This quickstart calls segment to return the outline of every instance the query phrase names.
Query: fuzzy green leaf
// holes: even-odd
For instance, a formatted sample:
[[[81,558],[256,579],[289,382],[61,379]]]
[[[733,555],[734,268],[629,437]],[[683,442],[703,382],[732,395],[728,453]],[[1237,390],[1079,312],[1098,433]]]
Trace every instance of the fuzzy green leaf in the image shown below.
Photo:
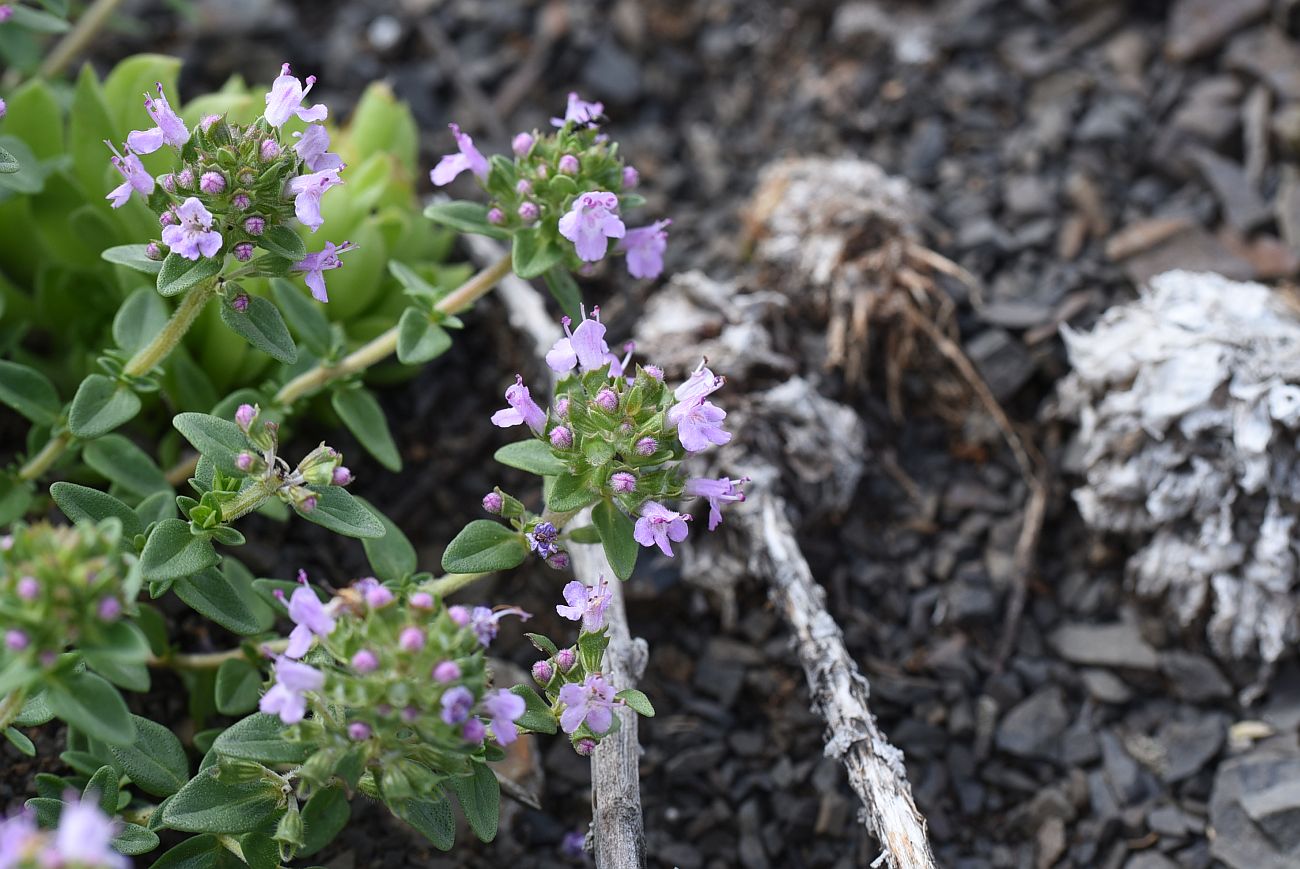
[[[165,476],[150,456],[128,439],[120,435],[110,434],[93,441],[86,446],[82,454],[86,464],[109,480],[135,495],[146,496],[159,491],[171,492],[172,488]]]
[[[256,712],[229,727],[216,738],[211,750],[227,757],[266,763],[301,763],[315,747],[309,744],[286,742],[282,735],[286,727],[276,716]]]
[[[655,711],[648,697],[638,689],[627,689],[616,694],[616,699],[622,700],[632,709],[643,717],[655,717]]]
[[[36,753],[34,743],[24,734],[14,727],[7,727],[2,733],[8,741],[23,754],[29,757],[34,757]]]
[[[170,519],[160,522],[149,536],[141,556],[141,569],[146,580],[157,581],[190,577],[216,565],[220,559],[207,537],[193,535],[189,523],[176,519]]]
[[[331,405],[344,423],[367,451],[386,468],[395,472],[400,471],[402,465],[401,458],[388,426],[385,415],[375,396],[366,389],[335,389],[331,396]]]
[[[152,276],[158,275],[162,268],[162,261],[149,258],[146,253],[147,245],[141,244],[129,244],[110,247],[101,252],[101,257],[108,262],[118,265]]]
[[[307,256],[307,250],[304,242],[297,232],[285,225],[278,224],[267,227],[264,233],[257,241],[258,246],[263,248],[273,255],[282,257],[293,262],[299,262]]]
[[[243,715],[256,708],[260,695],[263,676],[259,670],[243,659],[232,659],[223,662],[218,670],[216,679],[215,700],[218,711],[226,715]]]
[[[525,560],[529,551],[522,535],[508,527],[490,520],[473,520],[449,544],[442,558],[442,567],[446,572],[467,574],[506,570],[517,566]]]
[[[157,291],[164,297],[175,296],[220,273],[224,263],[224,255],[220,253],[213,257],[201,257],[196,260],[189,260],[172,251],[165,257],[157,276]]]
[[[357,499],[377,517],[386,531],[381,538],[366,538],[362,540],[364,550],[375,576],[384,581],[398,581],[415,572],[418,566],[416,550],[401,530],[371,504],[363,499]]]
[[[488,207],[480,203],[468,201],[450,201],[431,204],[425,209],[424,216],[438,224],[463,232],[482,235],[501,240],[509,238],[510,232],[487,222]]]
[[[389,805],[391,811],[422,834],[439,850],[448,851],[454,845],[456,827],[454,815],[449,799],[441,798],[437,800],[411,799],[397,805]]]
[[[16,174],[21,167],[16,157],[2,147],[0,147],[0,174]]]
[[[537,228],[516,230],[511,251],[514,272],[521,278],[532,279],[541,276],[564,261],[565,251]]]
[[[187,832],[229,834],[249,833],[259,829],[279,810],[280,790],[273,782],[264,780],[235,784],[220,781],[214,776],[218,768],[210,768],[189,781],[171,799],[164,810],[164,823],[170,828]]]
[[[88,735],[110,745],[129,745],[136,739],[136,730],[130,714],[119,692],[104,679],[92,673],[84,672],[69,674],[51,682],[46,691],[47,701],[56,716]]]
[[[128,353],[134,353],[144,346],[164,328],[168,318],[167,304],[149,287],[141,287],[130,295],[122,304],[113,320],[112,333],[117,346]]]
[[[500,785],[491,769],[484,763],[474,762],[471,775],[449,779],[449,784],[456,794],[472,830],[483,842],[490,842],[496,837],[499,820],[500,798]]]
[[[517,725],[529,731],[550,734],[557,733],[557,721],[548,704],[530,686],[521,684],[512,687],[510,691],[525,700],[526,706],[524,714],[515,721]]]
[[[430,361],[448,350],[452,344],[451,336],[441,327],[431,322],[427,313],[417,307],[408,307],[403,313],[399,322],[397,352],[398,359],[404,364],[413,365]]]
[[[502,464],[542,476],[556,476],[567,471],[566,465],[559,459],[555,457],[550,447],[538,439],[530,439],[505,445],[496,451],[493,458]]]
[[[216,835],[205,834],[189,838],[170,849],[151,865],[151,869],[248,869],[247,865],[223,846]],[[161,818],[166,810],[156,811],[154,816]]]
[[[382,538],[386,529],[370,510],[345,490],[336,486],[329,486],[317,492],[317,504],[314,510],[304,512],[294,507],[299,516],[344,536],[356,538]]]
[[[307,857],[319,851],[331,842],[346,826],[351,816],[351,807],[344,788],[335,786],[316,791],[308,800],[302,811],[302,818],[305,835],[305,843],[297,851],[296,857]]]
[[[607,558],[619,579],[624,581],[630,578],[635,566],[640,547],[633,537],[634,525],[630,518],[624,514],[609,500],[603,500],[592,509],[592,521],[598,532]]]
[[[251,576],[244,567],[232,559],[227,559],[220,570],[211,567],[179,579],[174,586],[175,593],[194,610],[236,634],[247,636],[266,631],[273,625],[275,612],[254,590]]]
[[[128,856],[135,856],[148,853],[160,846],[160,839],[154,832],[145,827],[132,823],[124,823],[112,841],[113,848],[121,854]]]
[[[0,360],[0,401],[37,425],[50,426],[56,421],[62,408],[54,385],[39,371],[21,364]]]
[[[313,355],[323,358],[329,354],[332,343],[332,335],[329,323],[320,309],[320,305],[314,301],[290,281],[283,278],[272,278],[271,283],[272,293],[278,307],[287,313],[287,320],[292,326],[292,330]]]
[[[554,477],[547,477],[549,484],[546,489],[545,498],[547,506],[555,512],[563,513],[578,510],[597,500],[598,495],[589,489],[585,480],[581,477],[566,472]]]
[[[74,435],[83,440],[90,440],[108,433],[135,417],[141,406],[140,398],[132,389],[105,375],[91,374],[80,384],[70,407],[68,425]]]
[[[72,522],[98,522],[106,518],[115,518],[121,521],[124,534],[129,538],[143,532],[144,526],[134,511],[119,499],[98,490],[72,483],[60,481],[51,485],[50,494],[56,504]]]
[[[576,322],[581,319],[581,309],[582,299],[581,290],[568,269],[563,265],[556,265],[547,270],[543,276],[548,289],[560,306],[562,311]]]
[[[219,469],[228,474],[241,474],[235,463],[237,456],[242,452],[251,449],[248,439],[238,425],[233,421],[201,413],[180,413],[173,418],[172,424],[190,443],[197,451],[210,460]]]
[[[247,310],[240,312],[224,301],[220,309],[221,319],[230,329],[243,338],[251,345],[281,362],[292,363],[297,359],[297,349],[278,308],[271,302],[259,296],[249,296]]]
[[[181,742],[170,729],[143,717],[132,715],[137,737],[130,745],[109,747],[113,757],[136,786],[153,796],[166,797],[180,790],[189,779],[189,761]]]

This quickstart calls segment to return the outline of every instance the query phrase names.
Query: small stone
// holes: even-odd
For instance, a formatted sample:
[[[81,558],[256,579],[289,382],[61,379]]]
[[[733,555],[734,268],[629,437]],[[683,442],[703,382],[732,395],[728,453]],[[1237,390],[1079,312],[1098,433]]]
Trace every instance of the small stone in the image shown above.
[[[1232,686],[1212,661],[1204,656],[1179,650],[1171,650],[1159,654],[1159,669],[1171,683],[1173,693],[1180,698],[1193,702],[1205,702],[1230,698],[1232,691]]]
[[[1271,3],[1267,0],[1178,0],[1170,11],[1165,53],[1171,60],[1185,61],[1210,52],[1240,28],[1265,16]]]
[[[966,344],[966,352],[984,377],[995,397],[1000,401],[1008,400],[1032,377],[1035,369],[1032,359],[1020,341],[1004,330],[998,329],[987,329],[972,337]]]
[[[1051,817],[1039,826],[1036,835],[1036,851],[1035,864],[1038,869],[1051,869],[1057,862],[1066,849],[1067,841],[1065,822],[1059,817]]]
[[[1167,805],[1154,810],[1147,816],[1147,826],[1154,832],[1162,836],[1180,838],[1186,835],[1190,829],[1187,816],[1177,806]]]
[[[1129,805],[1143,798],[1147,790],[1147,784],[1144,780],[1140,766],[1128,753],[1118,738],[1113,732],[1108,731],[1101,734],[1100,739],[1102,751],[1103,767],[1107,781],[1122,805]]]
[[[1287,869],[1300,863],[1300,850],[1284,850],[1250,815],[1245,807],[1247,800],[1270,791],[1276,787],[1290,785],[1300,780],[1300,755],[1293,746],[1289,748],[1275,743],[1225,761],[1217,769],[1210,801],[1210,825],[1215,832],[1210,845],[1212,855],[1232,869]],[[1255,811],[1265,818],[1271,799],[1255,803]]]
[[[1237,230],[1244,233],[1271,219],[1270,207],[1254,189],[1241,166],[1205,148],[1193,148],[1189,154],[1206,181],[1214,191],[1220,202],[1224,218]]]
[[[1101,702],[1118,705],[1126,703],[1133,697],[1132,692],[1124,682],[1107,670],[1091,669],[1085,669],[1080,672],[1080,676],[1090,696]]]
[[[996,733],[996,744],[999,749],[1013,755],[1029,758],[1055,758],[1059,753],[1059,737],[1069,723],[1069,715],[1060,688],[1050,687],[1039,691],[1015,706],[1002,718]]]
[[[1217,714],[1197,715],[1192,721],[1168,721],[1160,728],[1155,738],[1163,750],[1163,761],[1160,772],[1162,780],[1171,783],[1180,781],[1194,775],[1215,756],[1223,745],[1227,727],[1227,717]]]
[[[1142,638],[1137,626],[1127,621],[1108,624],[1066,624],[1059,628],[1050,636],[1049,641],[1059,655],[1072,663],[1139,670],[1155,670],[1158,662],[1155,650]]]
[[[1228,68],[1245,72],[1263,81],[1281,97],[1288,100],[1300,100],[1300,46],[1272,27],[1262,27],[1244,33],[1233,39],[1222,61]]]
[[[1280,783],[1261,791],[1244,795],[1241,800],[1241,806],[1255,823],[1259,825],[1282,850],[1289,853],[1300,853],[1300,780],[1293,780]]]
[[[1179,865],[1157,851],[1147,850],[1131,856],[1123,865],[1123,869],[1180,869]]]

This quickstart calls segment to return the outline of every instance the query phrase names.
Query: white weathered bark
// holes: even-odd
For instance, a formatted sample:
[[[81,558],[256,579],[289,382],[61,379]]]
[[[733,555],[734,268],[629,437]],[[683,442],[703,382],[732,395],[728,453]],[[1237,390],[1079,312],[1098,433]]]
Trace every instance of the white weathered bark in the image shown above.
[[[826,754],[844,761],[851,785],[863,803],[862,821],[881,844],[883,853],[873,865],[883,862],[893,869],[933,869],[936,865],[926,836],[926,822],[913,801],[901,751],[891,745],[878,728],[868,706],[869,686],[845,647],[842,632],[825,607],[825,590],[817,583],[799,547],[782,499],[765,486],[755,485],[745,508],[733,511],[736,523],[742,527],[751,545],[750,570],[770,583],[770,596],[793,631],[797,654],[806,674],[814,706],[827,724]],[[749,470],[757,480],[779,480],[776,469],[754,467],[751,460]]]

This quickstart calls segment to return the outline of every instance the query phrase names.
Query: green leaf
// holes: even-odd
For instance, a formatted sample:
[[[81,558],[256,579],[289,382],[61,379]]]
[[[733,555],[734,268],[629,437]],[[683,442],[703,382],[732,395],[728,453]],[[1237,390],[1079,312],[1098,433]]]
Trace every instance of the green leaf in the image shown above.
[[[623,700],[632,709],[643,717],[655,717],[655,711],[648,697],[638,689],[626,689],[616,694],[616,699]]]
[[[455,838],[455,820],[450,801],[444,797],[437,800],[411,799],[397,805],[388,805],[391,811],[423,835],[439,850],[448,851],[453,846]]]
[[[427,313],[417,307],[408,307],[403,313],[399,323],[397,354],[398,358],[403,364],[414,365],[430,361],[448,350],[452,343],[450,335],[441,327],[431,322]]]
[[[213,744],[212,750],[218,754],[228,757],[265,763],[301,763],[314,749],[313,745],[305,743],[292,743],[285,741],[282,734],[286,727],[277,716],[256,713],[245,718],[223,731]]]
[[[555,735],[557,731],[557,721],[549,706],[530,686],[521,684],[512,687],[510,691],[525,700],[526,706],[524,714],[516,720],[516,724],[529,731]]]
[[[115,317],[112,326],[112,332],[116,346],[129,353],[133,353],[143,347],[165,327],[168,319],[167,305],[151,288],[141,287],[126,298]]]
[[[0,173],[0,194],[6,190],[21,194],[34,195],[42,192],[48,172],[46,167],[39,161],[24,141],[12,136],[0,136],[0,147],[5,150],[10,159],[4,161],[7,166],[16,166],[18,170]]]
[[[98,522],[106,518],[116,518],[121,521],[124,534],[129,538],[143,532],[144,526],[134,512],[125,503],[106,493],[81,485],[60,481],[51,485],[50,494],[56,504],[72,522]]]
[[[36,753],[35,747],[32,741],[24,734],[13,726],[5,728],[4,733],[5,738],[23,754],[29,757],[34,757]]]
[[[102,628],[92,639],[85,640],[83,651],[96,653],[104,658],[127,662],[142,662],[147,660],[151,652],[148,640],[143,631],[130,621],[122,620]]]
[[[575,543],[588,544],[599,544],[601,540],[599,532],[594,525],[587,525],[567,531],[566,535],[569,540]]]
[[[512,262],[515,273],[521,278],[530,279],[538,277],[564,261],[565,251],[536,228],[516,230],[512,247]]]
[[[248,869],[247,865],[224,847],[216,835],[204,834],[187,839],[169,850],[151,865],[151,869]],[[165,810],[156,812],[154,816],[161,817]]]
[[[640,547],[633,537],[634,525],[631,519],[623,513],[609,500],[603,500],[592,509],[592,521],[598,532],[606,556],[619,579],[625,581],[630,578],[636,563]]]
[[[12,362],[0,360],[0,402],[8,406],[36,425],[51,426],[59,416],[61,405],[55,387],[43,374],[32,368]]]
[[[101,811],[111,816],[116,813],[119,789],[118,774],[113,766],[103,765],[93,774],[83,790],[82,795],[83,799],[88,799],[92,791],[96,796]]]
[[[330,486],[317,492],[317,506],[308,513],[294,508],[300,517],[345,536],[356,538],[381,538],[385,532],[384,526],[373,513],[345,490],[336,486]]]
[[[549,291],[559,304],[563,312],[576,322],[580,321],[582,299],[581,290],[569,271],[564,265],[556,265],[547,270],[544,275],[545,282]]]
[[[386,468],[395,472],[400,470],[402,465],[400,456],[391,434],[383,411],[374,395],[366,389],[335,389],[331,396],[331,405],[344,423],[367,451]]]
[[[34,813],[38,824],[44,828],[52,828],[56,826],[64,805],[60,799],[38,797],[29,799],[24,803],[24,807]]]
[[[490,520],[473,520],[449,544],[442,558],[442,567],[446,572],[467,574],[506,570],[517,566],[525,560],[529,551],[523,535],[506,526]]]
[[[555,457],[550,447],[538,439],[529,440],[508,444],[498,449],[494,455],[495,460],[505,465],[542,476],[554,476],[565,473],[567,466],[559,459]]]
[[[412,298],[423,299],[431,302],[436,300],[440,295],[439,289],[430,284],[416,271],[405,264],[395,260],[390,260],[388,264],[388,270],[403,286],[403,292]]]
[[[180,413],[173,418],[172,424],[198,452],[209,459],[217,468],[225,473],[234,475],[241,474],[235,462],[240,453],[251,449],[248,439],[238,425],[232,421],[201,413]]]
[[[156,581],[191,577],[217,564],[220,560],[209,539],[192,534],[189,523],[176,519],[168,519],[159,523],[149,536],[141,555],[140,564],[145,580]]]
[[[597,672],[601,670],[605,650],[609,642],[608,632],[603,629],[595,633],[585,632],[580,634],[578,644],[579,655],[583,667],[589,672]]]
[[[148,691],[151,684],[150,674],[146,663],[124,661],[89,650],[83,650],[83,656],[89,668],[120,688],[139,693]]]
[[[129,387],[101,374],[90,374],[79,386],[71,405],[68,422],[69,428],[75,436],[83,440],[90,440],[108,433],[136,416],[141,406],[140,398]]]
[[[449,784],[456,794],[472,830],[483,842],[490,842],[495,838],[499,820],[500,787],[494,773],[486,764],[475,761],[471,775],[449,779]]]
[[[54,34],[66,32],[70,26],[68,22],[62,18],[40,10],[18,5],[11,5],[12,16],[7,23],[12,26],[40,33]]]
[[[580,509],[596,501],[599,496],[588,488],[586,481],[581,477],[567,473],[547,478],[553,481],[547,489],[545,496],[547,506],[555,512],[568,512]]]
[[[257,241],[258,245],[273,255],[282,257],[296,263],[304,259],[308,253],[304,242],[297,232],[287,226],[279,224],[266,227],[264,234]]]
[[[2,147],[0,147],[0,174],[16,174],[21,168],[16,157]]]
[[[218,710],[225,715],[243,715],[253,710],[258,705],[263,677],[260,671],[243,659],[232,659],[223,662],[217,672],[215,699]]]
[[[283,278],[273,278],[270,283],[275,302],[285,313],[294,333],[313,355],[323,358],[329,355],[332,343],[332,336],[329,323],[320,309],[320,304],[315,302],[291,282]]]
[[[351,807],[344,789],[340,787],[329,787],[315,792],[308,800],[302,811],[302,820],[304,825],[305,843],[298,849],[296,857],[307,857],[319,851],[331,842],[346,826],[351,816]]]
[[[174,588],[177,595],[194,610],[236,634],[247,636],[263,632],[271,628],[275,618],[274,610],[254,591],[251,574],[234,559],[226,559],[220,571],[210,568],[178,580]]]
[[[33,481],[18,480],[13,477],[0,474],[0,527],[5,526],[25,515],[32,502],[35,486]]]
[[[111,247],[101,252],[101,257],[107,261],[152,276],[158,275],[162,268],[162,261],[149,258],[146,253],[147,245],[141,244],[130,244]]]
[[[413,546],[401,530],[369,502],[359,499],[378,518],[385,530],[385,534],[379,538],[364,538],[362,542],[366,555],[375,576],[384,581],[398,581],[415,572],[417,568],[417,555]]]
[[[277,307],[269,301],[259,296],[248,296],[248,307],[243,313],[239,312],[226,301],[220,307],[220,318],[230,329],[242,337],[250,344],[281,362],[292,363],[297,360],[297,349]]]
[[[38,726],[49,722],[55,715],[48,705],[45,692],[43,690],[27,698],[19,713],[12,723],[18,727],[29,727]]]
[[[149,524],[169,518],[176,518],[177,510],[173,491],[169,490],[155,492],[141,500],[134,511],[146,528]]]
[[[271,782],[264,780],[235,784],[219,781],[214,775],[219,769],[210,768],[189,781],[171,799],[164,810],[164,823],[170,828],[187,832],[234,834],[253,832],[261,828],[279,809],[280,789]]]
[[[171,492],[171,487],[163,473],[150,456],[128,439],[120,435],[110,434],[93,441],[86,446],[82,454],[86,464],[112,482],[135,495],[146,496],[159,491]]]
[[[196,260],[190,260],[172,251],[165,257],[157,276],[157,290],[160,295],[167,297],[178,295],[206,280],[214,277],[221,272],[224,262],[224,255],[219,253],[213,257],[201,257]]]
[[[533,644],[537,648],[548,656],[552,657],[556,655],[558,650],[554,642],[544,635],[530,632],[526,632],[525,635]]]
[[[101,677],[87,672],[69,674],[56,681],[52,679],[46,691],[47,701],[56,716],[90,736],[112,745],[129,745],[136,739],[136,731],[131,716],[121,696],[116,689]]]
[[[487,221],[488,206],[480,203],[468,201],[450,201],[431,204],[425,209],[424,216],[438,224],[463,232],[482,235],[501,240],[509,238],[510,232]]]
[[[146,718],[132,715],[137,737],[130,745],[110,746],[113,757],[136,786],[153,796],[166,797],[180,790],[189,779],[189,762],[180,740],[167,728]]]
[[[121,854],[128,856],[137,856],[155,850],[160,844],[160,838],[152,831],[135,823],[124,823],[118,833],[112,841],[113,848]]]

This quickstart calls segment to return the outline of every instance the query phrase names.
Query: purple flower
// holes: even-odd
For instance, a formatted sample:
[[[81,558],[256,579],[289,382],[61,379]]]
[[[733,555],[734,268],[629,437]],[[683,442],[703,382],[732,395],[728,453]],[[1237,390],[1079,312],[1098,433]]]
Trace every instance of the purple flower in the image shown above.
[[[250,242],[239,242],[232,248],[232,252],[238,262],[248,262],[252,258],[254,251],[254,245]]]
[[[531,668],[531,674],[536,682],[540,685],[545,686],[550,682],[554,675],[554,669],[549,661],[545,660],[539,660],[534,663]]]
[[[473,743],[481,743],[485,737],[486,733],[486,726],[477,718],[472,718],[464,723],[462,730],[462,737],[466,742]]]
[[[563,418],[567,417],[570,404],[570,400],[568,396],[561,396],[556,399],[553,406],[556,415]]]
[[[273,139],[266,139],[261,144],[259,151],[260,159],[264,162],[271,162],[280,156],[282,150],[278,142]],[[251,181],[246,181],[243,183],[251,183]]]
[[[617,410],[619,401],[618,394],[608,387],[602,387],[598,392],[594,399],[594,403],[599,407],[607,412],[612,413]]]
[[[522,377],[517,375],[515,384],[506,389],[505,397],[510,407],[496,411],[491,418],[491,422],[498,427],[511,427],[522,423],[526,424],[536,433],[541,434],[545,427],[546,415],[531,397],[529,389],[523,384]]]
[[[634,278],[651,279],[658,277],[663,271],[663,258],[667,244],[667,227],[671,224],[671,220],[660,220],[649,226],[628,230],[619,244],[619,249],[625,251],[628,271]]]
[[[242,313],[246,312],[250,303],[250,299],[247,293],[239,292],[231,300],[231,307],[237,312]],[[240,455],[248,455],[246,452]]]
[[[262,713],[277,714],[284,724],[296,724],[304,718],[306,711],[305,692],[318,691],[324,686],[325,677],[323,673],[307,665],[292,660],[285,656],[280,656],[276,659],[275,670],[276,683],[262,697],[258,707]]]
[[[119,824],[99,808],[96,798],[90,795],[84,800],[72,793],[65,795],[65,803],[60,814],[52,848],[43,855],[42,865],[61,866],[71,865],[115,869],[129,867],[131,862],[112,848],[112,841],[118,832]]]
[[[424,647],[426,640],[425,634],[419,627],[409,626],[400,631],[398,642],[399,646],[403,651],[412,652],[416,652],[420,650]]]
[[[537,553],[542,558],[546,558],[558,550],[556,543],[559,532],[551,522],[540,522],[534,526],[533,530],[525,535],[531,550]]]
[[[575,733],[584,723],[595,733],[603,735],[612,725],[612,711],[616,693],[613,687],[607,684],[600,673],[588,674],[583,683],[567,683],[560,689],[559,700],[567,707],[560,717],[561,727],[565,733]]]
[[[329,301],[324,275],[325,271],[340,268],[343,264],[339,255],[357,247],[348,240],[337,246],[332,242],[327,241],[321,251],[307,254],[305,258],[293,266],[291,270],[306,272],[305,281],[315,299],[323,303]]]
[[[603,103],[597,102],[590,102],[582,100],[576,92],[569,92],[565,114],[563,118],[551,117],[551,124],[557,127],[562,127],[567,123],[573,123],[579,125],[591,124],[597,121],[604,111]]]
[[[327,607],[321,603],[315,592],[307,586],[303,585],[295,589],[288,602],[288,614],[296,626],[289,635],[289,642],[284,654],[287,658],[300,659],[310,647],[314,636],[324,637],[332,633],[336,626],[336,622]]]
[[[461,674],[461,669],[454,661],[444,660],[434,667],[432,673],[432,678],[436,681],[444,684],[452,682],[460,678]]]
[[[455,686],[443,694],[441,701],[442,711],[441,716],[444,722],[453,725],[466,721],[474,702],[473,694],[469,689],[463,686]]]
[[[22,576],[17,583],[17,593],[20,598],[27,601],[34,600],[37,596],[39,592],[39,583],[33,576]]]
[[[307,127],[305,132],[293,134],[300,139],[293,147],[310,172],[317,172],[343,168],[344,164],[340,156],[327,152],[330,145],[330,137],[324,125],[314,124]]]
[[[586,757],[590,757],[594,752],[597,746],[597,742],[589,738],[584,738],[577,740],[574,744],[574,750],[579,756]]]
[[[532,194],[534,189],[531,181],[526,178],[522,178],[516,183],[515,190],[518,195],[523,196],[527,196]]]
[[[489,223],[496,226],[504,224],[505,220],[504,212],[501,209],[493,207],[487,213],[486,218]]]
[[[576,156],[570,154],[566,154],[561,156],[557,163],[557,171],[563,174],[572,176],[577,175],[580,169],[580,163]]]
[[[488,161],[476,148],[471,137],[463,133],[457,123],[448,124],[457,143],[458,153],[443,156],[430,174],[431,182],[437,186],[443,186],[449,183],[464,171],[469,170],[481,180],[486,178],[488,171]]]
[[[379,662],[377,656],[370,650],[363,649],[354,654],[351,660],[352,667],[359,673],[366,674],[374,671],[378,668]]]
[[[382,584],[375,577],[366,577],[357,581],[354,585],[362,594],[367,605],[373,609],[380,609],[392,603],[395,599],[391,590]]]
[[[668,509],[656,501],[647,501],[640,509],[641,515],[634,525],[634,539],[642,545],[648,547],[656,545],[669,557],[673,556],[670,542],[680,542],[685,539],[688,533],[687,523],[692,517]]]
[[[97,615],[100,620],[106,622],[113,622],[121,615],[122,609],[121,603],[114,597],[108,597],[101,599],[97,607]]]
[[[566,449],[572,446],[573,442],[573,438],[571,430],[565,426],[557,426],[550,431],[549,439],[552,446],[558,449]]]
[[[503,508],[504,502],[502,496],[496,492],[490,492],[483,496],[482,502],[482,506],[485,511],[494,515],[499,515]]]
[[[343,487],[347,486],[355,479],[350,469],[345,466],[337,466],[332,473],[331,481],[332,485]]]
[[[597,632],[604,626],[605,612],[612,600],[607,581],[602,576],[595,587],[590,587],[579,581],[572,581],[566,584],[561,592],[568,605],[556,605],[556,611],[561,617],[575,621],[582,620],[582,631],[589,633]]]
[[[150,175],[137,155],[128,149],[125,156],[118,154],[111,142],[105,142],[114,152],[114,156],[110,158],[112,164],[124,178],[122,184],[112,190],[105,198],[111,200],[112,208],[119,208],[126,204],[133,192],[138,192],[146,197],[153,193],[155,186],[155,178]]]
[[[354,722],[348,725],[348,737],[354,741],[362,741],[368,739],[371,735],[372,731],[369,725],[363,722]]]
[[[512,150],[515,155],[521,157],[526,155],[534,143],[534,138],[530,133],[524,132],[519,132],[512,140]]]
[[[316,78],[310,75],[306,80],[306,87],[295,77],[291,75],[290,63],[283,63],[280,75],[273,82],[271,91],[265,97],[266,107],[264,115],[269,124],[275,127],[280,127],[295,115],[307,123],[324,120],[328,114],[327,108],[322,104],[317,104],[309,108],[304,108],[300,105],[314,85]]]
[[[478,640],[482,646],[487,647],[498,633],[500,619],[508,615],[516,615],[525,621],[531,618],[530,614],[517,607],[507,607],[495,612],[487,607],[483,606],[473,607],[470,617],[470,625]]]
[[[561,321],[566,337],[559,339],[545,356],[549,367],[558,372],[568,372],[577,365],[582,373],[600,369],[613,358],[605,339],[606,327],[599,321],[599,307],[593,307],[589,318],[583,309],[581,323],[570,332],[571,319],[565,315]]]
[[[724,445],[731,439],[731,434],[721,428],[721,423],[727,413],[703,398],[697,398],[687,403],[674,405],[669,414],[670,422],[674,411],[684,408],[677,416],[678,437],[683,447],[690,453],[699,452],[713,445]]]
[[[251,203],[251,199],[246,193],[238,192],[231,199],[231,204],[234,209],[239,210],[247,209]]]
[[[295,198],[295,215],[301,223],[315,232],[324,222],[320,210],[321,198],[328,189],[344,183],[339,177],[340,167],[295,177],[290,180],[287,186],[287,192]]]
[[[23,811],[6,819],[0,819],[0,869],[13,869],[22,865],[39,843],[41,835],[33,813],[29,811]]]
[[[555,656],[556,664],[562,672],[566,673],[573,669],[576,663],[577,659],[576,653],[572,647],[567,647],[558,650]]]
[[[258,413],[258,409],[254,406],[246,403],[240,405],[237,409],[234,418],[238,426],[247,434]]]
[[[4,23],[12,17],[13,13],[13,9],[12,4],[0,4],[0,24]]]
[[[166,97],[161,83],[156,83],[158,97],[154,99],[145,93],[145,107],[156,126],[146,131],[132,131],[127,138],[127,146],[138,154],[151,154],[166,144],[179,149],[190,140],[190,131],[178,115],[172,110]]]
[[[740,486],[749,481],[748,477],[734,480],[726,478],[715,479],[703,478],[693,478],[688,480],[684,490],[686,495],[706,498],[710,507],[708,530],[713,531],[722,521],[721,504],[725,502],[737,502],[745,500],[745,495]]]
[[[569,555],[564,550],[557,550],[546,558],[546,564],[550,567],[557,570],[567,570],[571,563]]]
[[[447,609],[448,616],[457,626],[464,627],[470,624],[472,616],[468,608],[460,605],[453,605]]]
[[[644,437],[635,443],[635,450],[637,454],[643,457],[648,457],[654,454],[658,448],[658,443],[656,439],[652,437]]]
[[[508,745],[517,739],[518,731],[514,722],[525,713],[526,705],[524,699],[507,690],[501,689],[484,698],[481,706],[490,719],[496,739],[501,745]]]
[[[196,197],[189,197],[174,211],[180,223],[165,227],[162,232],[162,241],[169,246],[172,252],[191,260],[197,261],[200,257],[213,257],[220,249],[223,241],[220,233],[212,229],[213,216]]]
[[[596,262],[604,257],[607,249],[607,238],[623,238],[626,230],[624,224],[617,214],[618,199],[615,194],[603,191],[590,191],[579,196],[574,200],[571,210],[561,217],[558,223],[559,233],[574,244],[579,259],[585,262]]]
[[[225,178],[219,173],[214,171],[210,171],[202,174],[199,183],[199,189],[204,193],[210,195],[215,195],[219,194],[225,190],[226,184]]]
[[[517,214],[521,220],[531,223],[537,219],[540,213],[537,205],[529,200],[521,204],[517,210]]]
[[[622,173],[622,181],[624,189],[635,189],[639,184],[639,172],[633,167],[629,165],[623,168]]]
[[[221,120],[221,115],[215,114],[209,114],[202,117],[199,124],[201,130],[205,133],[210,132],[213,126]]]
[[[185,168],[175,176],[176,184],[181,187],[188,188],[192,187],[194,183],[194,176],[191,169]]]
[[[11,651],[18,652],[25,650],[29,646],[30,642],[28,635],[24,631],[16,629],[8,629],[5,633],[5,647]]]
[[[7,105],[4,99],[0,98],[0,119],[2,119],[6,116],[7,112]]]
[[[721,388],[725,383],[725,378],[714,375],[706,365],[706,361],[702,361],[689,378],[674,390],[674,397],[680,402],[686,402],[692,399],[706,397]],[[675,422],[671,408],[668,415],[669,420]]]
[[[628,494],[635,490],[637,479],[635,475],[629,472],[624,471],[613,474],[610,479],[611,487],[615,493]]]
[[[262,235],[265,230],[266,222],[263,217],[254,215],[245,219],[243,223],[243,228],[249,235],[258,236]]]

